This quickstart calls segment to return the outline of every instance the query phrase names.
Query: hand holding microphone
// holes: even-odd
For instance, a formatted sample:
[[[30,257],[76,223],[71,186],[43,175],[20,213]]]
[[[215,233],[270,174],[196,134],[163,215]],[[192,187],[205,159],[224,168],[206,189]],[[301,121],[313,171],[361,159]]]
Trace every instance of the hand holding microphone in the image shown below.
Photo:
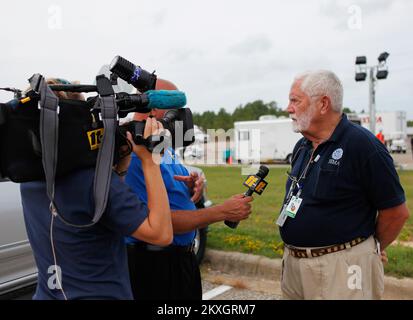
[[[242,220],[247,219],[252,212],[251,203],[254,200],[252,196],[246,196],[243,194],[238,194],[233,196],[227,200],[221,205],[221,209],[225,216],[225,224],[230,223],[238,224]]]
[[[248,190],[240,197],[247,198],[252,198],[253,193],[257,193],[257,194],[261,195],[265,188],[268,184],[264,179],[267,175],[269,171],[268,167],[261,165],[256,175],[252,175],[248,176],[244,183],[244,185],[248,187]],[[237,228],[239,221],[235,222],[233,221],[225,220],[225,224],[229,227],[233,229]]]

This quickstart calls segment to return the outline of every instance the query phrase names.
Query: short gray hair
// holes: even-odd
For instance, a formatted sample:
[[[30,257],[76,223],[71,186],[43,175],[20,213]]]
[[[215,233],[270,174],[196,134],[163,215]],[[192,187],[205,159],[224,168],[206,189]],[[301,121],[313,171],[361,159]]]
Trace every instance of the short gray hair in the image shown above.
[[[308,71],[297,76],[293,82],[302,81],[301,86],[301,90],[307,95],[311,98],[312,97],[318,95],[324,95],[330,98],[332,106],[333,111],[338,112],[342,112],[343,102],[343,88],[342,84],[340,80],[333,72],[326,70],[318,70],[316,71]]]

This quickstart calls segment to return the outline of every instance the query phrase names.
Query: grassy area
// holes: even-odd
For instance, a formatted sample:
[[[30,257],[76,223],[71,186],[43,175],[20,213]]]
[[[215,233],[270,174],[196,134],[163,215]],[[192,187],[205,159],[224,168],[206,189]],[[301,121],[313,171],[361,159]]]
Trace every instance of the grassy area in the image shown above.
[[[389,261],[385,266],[385,273],[391,275],[398,277],[413,277],[413,249],[398,245],[396,246],[392,246],[387,249],[387,253]]]
[[[408,207],[411,214],[410,218],[407,222],[399,237],[400,240],[405,241],[413,241],[413,171],[400,171],[399,174],[403,188],[404,188],[407,200]],[[413,264],[413,259],[412,262]]]
[[[236,231],[232,231],[222,223],[210,225],[208,243],[209,248],[231,251],[238,251],[256,254],[274,258],[282,256],[282,243],[278,229],[274,222],[278,215],[285,191],[286,168],[272,168],[266,180],[270,182],[266,190],[261,196],[257,196],[253,204],[253,213],[249,219],[241,222]],[[241,173],[241,167],[202,167],[208,180],[208,196],[215,203],[221,203],[233,194],[245,192],[245,187],[241,185],[245,178]],[[393,247],[388,250],[390,262],[386,268],[386,273],[398,276],[406,276],[413,277],[413,248]],[[399,236],[402,241],[413,241],[413,171],[399,171],[401,181],[406,193],[409,208],[412,215]]]

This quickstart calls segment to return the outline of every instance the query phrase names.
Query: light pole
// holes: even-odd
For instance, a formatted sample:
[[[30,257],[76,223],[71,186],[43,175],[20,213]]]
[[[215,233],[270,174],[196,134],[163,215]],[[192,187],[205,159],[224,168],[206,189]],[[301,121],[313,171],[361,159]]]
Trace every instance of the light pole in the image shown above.
[[[378,58],[379,63],[374,66],[367,66],[367,58],[364,56],[358,56],[355,63],[356,67],[355,80],[358,82],[366,80],[367,76],[367,71],[369,74],[369,103],[370,131],[374,134],[376,134],[376,104],[375,106],[376,82],[379,80],[386,79],[388,76],[387,58],[389,57],[389,53],[383,51]]]

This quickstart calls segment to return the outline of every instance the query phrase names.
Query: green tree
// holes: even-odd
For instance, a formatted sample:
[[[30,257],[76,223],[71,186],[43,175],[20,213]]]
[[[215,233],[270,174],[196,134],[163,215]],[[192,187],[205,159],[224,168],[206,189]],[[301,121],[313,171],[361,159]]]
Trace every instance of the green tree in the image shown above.
[[[241,121],[258,120],[260,116],[264,115],[285,116],[289,114],[282,110],[277,107],[277,103],[274,101],[268,102],[270,103],[265,103],[261,100],[257,100],[251,103],[248,103],[244,106],[240,106],[235,109],[232,116],[234,121]]]
[[[193,115],[194,123],[202,128],[206,131],[208,129],[222,129],[227,130],[233,128],[234,121],[243,121],[258,120],[260,116],[264,115],[285,116],[289,114],[278,107],[276,102],[272,101],[268,103],[264,103],[261,99],[256,101],[248,103],[244,105],[240,105],[231,113],[227,112],[225,108],[221,108],[216,114],[214,111],[206,111],[202,113],[194,113]]]
[[[199,122],[195,121],[195,119],[194,118],[194,123],[201,127],[206,131],[207,129],[214,128],[214,124],[216,116],[214,112],[212,111],[205,111],[207,112],[203,112],[201,116],[200,114],[200,118]]]
[[[356,111],[354,111],[347,107],[346,107],[344,108],[343,109],[343,113],[349,114],[350,113],[356,113]]]
[[[233,127],[233,119],[232,115],[227,112],[224,108],[221,108],[216,116],[214,124],[214,129],[218,129],[223,128],[221,129],[227,130]]]

